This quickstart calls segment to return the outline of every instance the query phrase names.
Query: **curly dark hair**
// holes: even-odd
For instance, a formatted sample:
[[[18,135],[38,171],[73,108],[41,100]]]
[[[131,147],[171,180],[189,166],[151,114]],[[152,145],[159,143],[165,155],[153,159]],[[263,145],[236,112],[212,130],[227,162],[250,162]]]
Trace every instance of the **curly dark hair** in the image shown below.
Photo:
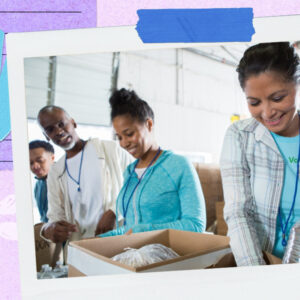
[[[239,81],[242,89],[244,89],[246,80],[253,75],[258,75],[263,72],[269,71],[273,71],[278,73],[278,74],[282,75],[283,79],[289,82],[293,81],[297,82],[299,79],[299,57],[295,51],[294,47],[288,42],[279,42],[275,43],[263,43],[255,45],[247,49],[244,54],[238,65],[237,69]]]
[[[38,148],[42,148],[46,151],[51,153],[54,154],[54,150],[53,146],[49,143],[45,141],[41,140],[34,140],[29,143],[29,150],[32,150]]]
[[[134,91],[130,91],[124,88],[114,91],[110,97],[109,101],[111,108],[111,121],[117,116],[122,115],[130,115],[134,119],[140,122],[146,122],[150,117],[154,122],[154,115],[153,111],[146,101],[140,99],[138,95]]]

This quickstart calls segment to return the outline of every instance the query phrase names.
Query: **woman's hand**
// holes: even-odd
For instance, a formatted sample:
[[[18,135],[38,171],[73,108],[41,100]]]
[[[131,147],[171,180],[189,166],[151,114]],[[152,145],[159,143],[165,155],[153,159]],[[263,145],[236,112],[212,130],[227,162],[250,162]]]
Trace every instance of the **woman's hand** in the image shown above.
[[[95,232],[95,236],[106,232],[111,230],[114,228],[116,217],[115,213],[111,210],[107,210],[102,216],[97,225]]]

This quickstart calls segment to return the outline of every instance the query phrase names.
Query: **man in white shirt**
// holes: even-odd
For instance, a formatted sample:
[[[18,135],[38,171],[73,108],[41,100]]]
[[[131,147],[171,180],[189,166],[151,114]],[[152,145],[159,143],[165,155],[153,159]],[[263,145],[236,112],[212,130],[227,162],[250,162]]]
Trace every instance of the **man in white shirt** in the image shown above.
[[[101,141],[98,139],[91,139],[87,141],[80,139],[76,132],[76,123],[65,110],[59,107],[51,105],[41,109],[38,115],[38,121],[46,138],[65,150],[66,154],[57,162],[52,167],[47,178],[48,194],[48,211],[47,216],[50,221],[42,227],[41,234],[43,237],[56,243],[68,240],[76,240],[91,237],[113,229],[115,222],[115,201],[122,186],[123,182],[123,172],[132,159],[127,152],[121,149],[118,144],[113,141]]]

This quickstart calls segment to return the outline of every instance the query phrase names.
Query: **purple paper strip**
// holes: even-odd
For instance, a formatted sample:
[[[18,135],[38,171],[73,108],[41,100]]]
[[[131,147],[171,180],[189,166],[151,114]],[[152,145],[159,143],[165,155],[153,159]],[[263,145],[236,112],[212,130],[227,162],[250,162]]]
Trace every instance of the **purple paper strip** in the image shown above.
[[[97,4],[96,0],[63,0],[65,1],[57,0],[46,1],[42,0],[27,0],[23,1],[17,0],[0,0],[0,29],[6,33],[17,32],[23,32],[47,30],[56,30],[84,28],[96,27],[97,19]]]
[[[0,299],[21,299],[18,252],[18,246],[16,232],[16,217],[14,193],[14,179],[12,171],[5,171],[1,170],[0,173],[0,288],[1,294]]]
[[[253,7],[254,18],[261,17],[274,16],[293,15],[300,14],[300,0],[163,0],[151,0],[153,1],[145,0],[97,0],[98,2],[97,6],[98,24],[99,27],[115,26],[123,26],[136,25],[138,19],[137,10],[144,9],[194,9],[217,8],[238,8]]]
[[[11,137],[11,133],[9,133],[9,134],[5,139],[0,142],[0,170],[11,170],[13,169],[12,154],[12,148]]]
[[[53,0],[49,1],[39,0],[0,0],[0,30],[6,33],[51,30],[58,30],[96,27],[97,21],[97,4],[96,0]],[[21,299],[17,236],[16,227],[16,214],[15,209],[14,186],[12,155],[11,135],[9,134],[0,144],[0,299]],[[6,50],[4,44],[3,53],[0,63],[0,73],[3,67],[6,55]],[[2,94],[4,93],[0,93],[0,102]],[[0,50],[3,46],[1,42]]]

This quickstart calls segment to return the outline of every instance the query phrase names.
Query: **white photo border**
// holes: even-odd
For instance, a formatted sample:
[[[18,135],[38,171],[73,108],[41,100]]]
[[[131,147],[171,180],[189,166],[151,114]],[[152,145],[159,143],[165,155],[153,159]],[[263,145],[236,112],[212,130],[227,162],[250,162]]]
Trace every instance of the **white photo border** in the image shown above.
[[[91,299],[105,297],[112,299],[137,299],[141,297],[148,299],[195,299],[200,298],[215,299],[253,299],[259,295],[259,299],[281,299],[297,295],[299,291],[300,264],[217,269],[213,270],[201,270],[166,272],[142,274],[117,275],[71,278],[52,280],[36,280],[36,274],[31,193],[31,182],[29,162],[27,123],[25,99],[24,66],[24,58],[31,57],[71,55],[105,52],[139,50],[166,48],[176,48],[195,47],[209,45],[220,45],[220,43],[209,43],[143,44],[138,35],[134,26],[100,28],[20,33],[7,34],[7,54],[13,152],[15,189],[17,213],[18,239],[21,285],[23,299],[64,299]],[[256,32],[253,37],[251,44],[261,42],[290,41],[300,40],[300,15],[292,16],[257,18],[253,21]]]

